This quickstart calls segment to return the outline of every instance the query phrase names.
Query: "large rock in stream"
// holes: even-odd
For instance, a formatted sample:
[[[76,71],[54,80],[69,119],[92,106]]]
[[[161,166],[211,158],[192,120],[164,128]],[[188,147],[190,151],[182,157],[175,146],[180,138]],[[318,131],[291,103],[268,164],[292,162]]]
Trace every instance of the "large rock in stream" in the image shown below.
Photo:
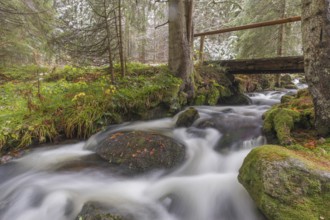
[[[115,132],[110,134],[96,146],[95,150],[98,155],[109,162],[110,164],[118,166],[119,169],[125,173],[133,174],[151,171],[157,169],[170,169],[182,163],[185,157],[185,146],[171,138],[154,132],[144,131],[121,131],[119,132]]]
[[[258,207],[265,215],[270,220],[322,220],[329,219],[330,215],[330,162],[326,156],[321,156],[312,154],[305,151],[297,151],[278,146],[271,146],[269,145],[256,148],[249,153],[240,169],[238,178],[240,183],[246,188]]]
[[[75,220],[122,220],[126,219],[120,216],[115,214],[111,214],[111,210],[109,210],[106,206],[102,206],[102,205],[97,203],[87,202],[83,207],[81,211],[78,215]]]
[[[200,117],[198,112],[195,108],[191,107],[189,107],[189,108],[181,113],[180,114],[176,122],[176,126],[179,127],[189,127]]]

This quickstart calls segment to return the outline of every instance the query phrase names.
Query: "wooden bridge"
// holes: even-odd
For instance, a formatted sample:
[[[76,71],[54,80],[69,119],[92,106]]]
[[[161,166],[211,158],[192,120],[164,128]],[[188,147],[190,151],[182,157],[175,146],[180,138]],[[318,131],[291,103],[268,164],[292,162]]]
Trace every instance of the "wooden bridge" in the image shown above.
[[[208,65],[212,64],[215,65],[219,65],[225,68],[227,73],[236,74],[270,74],[293,73],[304,73],[304,60],[303,56],[294,56],[290,57],[282,57],[268,58],[256,59],[234,60],[207,61],[203,62],[204,65]]]
[[[206,36],[236,31],[269,26],[283,24],[285,23],[301,21],[301,17],[299,16],[282,19],[257,23],[241,26],[200,33],[194,34],[194,37],[200,37],[200,41],[199,60],[204,65],[219,65],[225,68],[228,73],[235,74],[263,74],[267,73],[271,74],[292,73],[304,73],[304,60],[303,56],[280,57],[270,58],[253,59],[231,60],[207,61],[204,62],[203,59],[204,41]]]

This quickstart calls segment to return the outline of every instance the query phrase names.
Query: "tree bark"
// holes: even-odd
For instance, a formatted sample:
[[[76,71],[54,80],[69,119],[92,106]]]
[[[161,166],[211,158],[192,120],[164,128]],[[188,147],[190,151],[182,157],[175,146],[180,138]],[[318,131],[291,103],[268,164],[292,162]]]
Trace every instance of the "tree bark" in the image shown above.
[[[192,15],[193,11],[193,0],[169,0],[169,56],[168,61],[170,70],[177,76],[183,79],[183,84],[181,90],[187,92],[188,98],[192,98],[194,95],[194,86],[192,45],[193,41]]]
[[[306,81],[307,81],[311,95],[312,95],[315,108],[315,126],[319,135],[322,136],[330,135],[330,58],[330,0],[302,0],[302,25],[303,45]]]
[[[120,58],[121,72],[121,76],[124,77],[125,75],[125,65],[123,45],[122,27],[122,11],[121,0],[118,1],[119,19],[118,17],[119,21],[119,52]]]
[[[111,44],[111,39],[110,26],[108,20],[108,15],[106,1],[104,0],[103,3],[104,23],[105,21],[106,28],[107,38],[106,36],[107,42],[107,49],[108,55],[109,69],[109,73],[111,76],[111,80],[113,84],[114,82],[114,75],[113,60]]]
[[[284,24],[281,24],[279,27],[278,33],[277,46],[277,56],[279,57],[283,55],[283,47],[284,29]],[[280,3],[280,7],[279,7],[281,18],[284,18],[285,16],[286,0],[281,0]],[[281,85],[281,75],[279,74],[275,76],[275,85],[276,87],[280,87]]]

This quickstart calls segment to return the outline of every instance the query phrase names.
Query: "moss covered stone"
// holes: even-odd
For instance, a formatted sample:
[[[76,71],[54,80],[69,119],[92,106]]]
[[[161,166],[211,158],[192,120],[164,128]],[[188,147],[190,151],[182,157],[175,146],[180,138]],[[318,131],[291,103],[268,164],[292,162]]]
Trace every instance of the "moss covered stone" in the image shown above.
[[[191,126],[194,122],[196,120],[200,117],[198,111],[194,108],[190,107],[179,115],[177,120],[176,122],[176,126],[179,127],[187,127]]]
[[[197,105],[202,105],[206,104],[206,96],[203,94],[198,94],[195,99],[194,104]]]
[[[209,90],[209,92],[207,96],[207,104],[210,105],[216,105],[218,102],[218,98],[219,100],[220,94],[219,89],[215,86],[213,84]]]
[[[275,132],[278,140],[281,145],[288,145],[292,143],[292,139],[290,134],[292,129],[294,128],[294,123],[298,122],[300,118],[300,113],[296,111],[284,108],[273,108],[265,113],[264,116],[263,130],[266,135],[266,136],[270,136],[274,132]]]
[[[268,140],[272,143],[279,143],[282,145],[288,145],[294,142],[291,134],[301,129],[312,129],[314,120],[314,110],[312,100],[307,90],[299,90],[296,96],[283,96],[281,100],[281,104],[275,105],[263,115],[264,121],[263,126],[263,130]]]
[[[294,151],[278,146],[271,146],[269,145],[256,148],[249,153],[240,169],[238,178],[240,183],[245,187],[259,208],[269,220],[312,220],[327,219],[330,215],[330,164],[329,160],[299,151]]]
[[[221,95],[220,101],[219,99],[219,104],[228,105],[247,105],[251,104],[251,99],[243,94],[237,94],[235,95],[223,97]]]
[[[294,100],[294,96],[290,95],[285,95],[281,97],[281,103],[286,103],[292,100],[293,98]]]
[[[157,169],[170,169],[181,164],[185,157],[185,146],[171,138],[154,132],[142,131],[124,131],[120,132],[111,133],[104,138],[94,149],[99,156],[108,161],[112,165],[117,167],[124,174],[134,174],[151,171]]]
[[[93,203],[89,202],[84,205],[81,211],[78,215],[75,220],[123,220],[125,219],[120,216],[115,214],[111,214],[109,209],[97,203]]]

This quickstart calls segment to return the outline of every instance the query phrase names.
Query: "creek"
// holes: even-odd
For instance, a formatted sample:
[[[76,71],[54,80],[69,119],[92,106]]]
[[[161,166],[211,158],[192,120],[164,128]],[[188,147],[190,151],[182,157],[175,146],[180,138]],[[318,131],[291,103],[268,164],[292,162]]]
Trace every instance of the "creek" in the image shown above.
[[[201,117],[189,128],[175,128],[175,122],[178,116],[153,121],[128,123],[116,126],[111,129],[120,130],[124,129],[151,130],[166,134],[182,142],[186,147],[186,159],[183,164],[170,172],[160,171],[130,177],[119,175],[115,170],[107,168],[107,163],[96,156],[94,152],[87,150],[85,146],[95,141],[93,136],[89,141],[72,144],[51,146],[36,149],[22,157],[0,166],[0,220],[74,220],[86,202],[98,202],[110,207],[112,211],[130,219],[139,220],[261,220],[265,219],[258,211],[249,195],[237,180],[238,171],[244,159],[252,148],[267,143],[261,133],[262,115],[272,104],[278,103],[284,92],[264,92],[249,94],[254,104],[246,106],[195,106]],[[215,124],[214,128],[202,128],[209,123]]]

